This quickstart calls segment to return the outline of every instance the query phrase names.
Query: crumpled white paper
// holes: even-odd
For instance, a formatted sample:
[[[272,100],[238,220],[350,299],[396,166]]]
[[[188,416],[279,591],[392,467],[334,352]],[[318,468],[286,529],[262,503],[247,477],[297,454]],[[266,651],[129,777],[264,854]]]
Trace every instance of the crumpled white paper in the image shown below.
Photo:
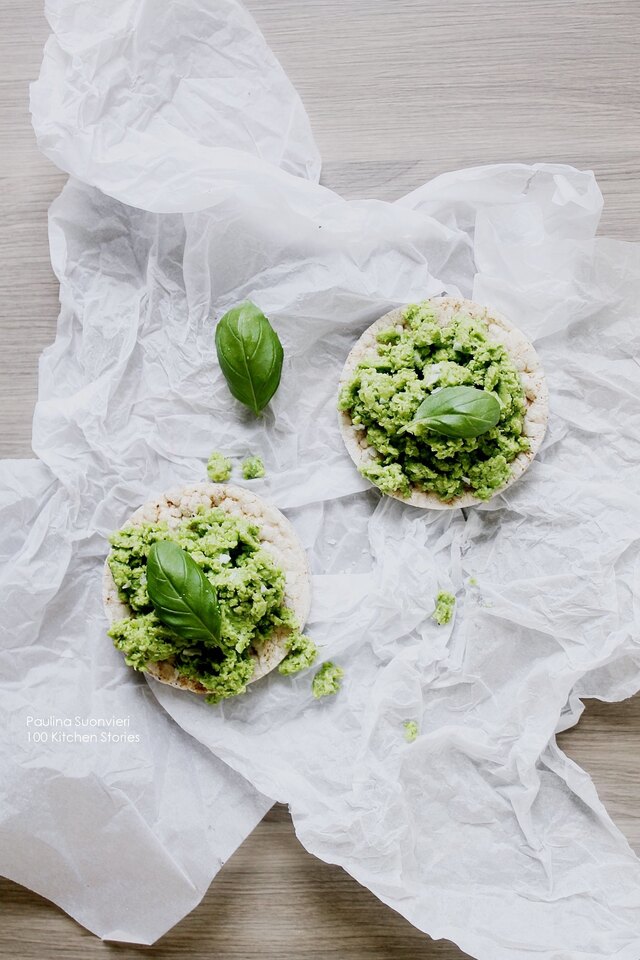
[[[3,598],[0,668],[2,678],[1,719],[2,792],[0,796],[0,872],[58,903],[77,920],[105,939],[153,942],[198,903],[223,863],[262,817],[272,803],[197,744],[158,709],[145,683],[133,680],[119,657],[104,643],[105,627],[100,591],[96,587],[105,544],[82,509],[77,487],[66,490],[43,463],[33,460],[0,462],[0,520],[3,532],[0,560],[0,587]],[[129,721],[125,727],[76,726],[76,717],[108,720],[115,717]],[[55,737],[76,735],[96,735],[97,742],[62,742]],[[133,742],[102,741],[102,733],[137,737]],[[69,720],[69,726],[38,726],[52,717]],[[82,498],[89,510],[96,505]]]
[[[10,678],[0,706],[12,731],[27,712],[128,710],[145,731],[144,745],[84,756],[5,743],[12,765],[1,823],[1,871],[53,898],[100,935],[147,943],[194,905],[218,865],[274,799],[289,802],[299,837],[309,851],[338,864],[432,937],[447,937],[481,960],[636,960],[640,953],[640,864],[602,807],[589,777],[559,751],[553,735],[579,719],[580,697],[625,698],[640,687],[638,642],[640,510],[636,467],[640,454],[639,341],[640,252],[637,245],[594,239],[602,202],[593,176],[562,165],[499,165],[443,175],[395,204],[346,201],[315,183],[317,157],[300,104],[251,20],[233,3],[184,1],[153,17],[151,3],[112,3],[58,1],[48,9],[55,30],[31,104],[41,149],[74,176],[49,214],[52,260],[62,288],[58,339],[42,357],[33,446],[42,463],[9,462],[2,467],[6,563],[2,576],[9,617],[2,655]],[[315,703],[308,675],[261,680],[243,697],[215,707],[153,682],[151,688],[170,720],[110,647],[100,607],[100,574],[107,534],[152,493],[204,476],[204,461],[211,449],[263,455],[269,476],[251,487],[287,511],[310,555],[314,594],[308,633],[347,671],[340,695]],[[463,293],[502,309],[535,340],[550,382],[552,417],[543,450],[523,479],[489,504],[466,512],[424,513],[378,495],[356,473],[338,435],[335,407],[337,377],[350,346],[365,326],[392,306],[442,292]],[[282,384],[267,414],[257,421],[230,398],[215,361],[213,319],[246,296],[266,311],[282,336],[286,357]],[[455,622],[440,628],[429,618],[438,588],[457,592]],[[239,93],[257,86],[263,106],[254,114]],[[420,726],[417,742],[406,744],[402,724],[410,718]],[[117,890],[140,890],[125,909]]]

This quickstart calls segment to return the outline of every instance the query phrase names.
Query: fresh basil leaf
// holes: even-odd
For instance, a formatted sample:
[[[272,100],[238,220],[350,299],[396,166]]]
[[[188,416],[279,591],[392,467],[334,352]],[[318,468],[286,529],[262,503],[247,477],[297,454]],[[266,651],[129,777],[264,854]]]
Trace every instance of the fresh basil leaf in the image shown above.
[[[279,338],[266,316],[252,303],[244,302],[226,313],[218,323],[215,336],[216,349],[221,369],[233,396],[258,414],[264,409],[276,391],[280,382],[283,360],[283,349]]]
[[[498,423],[501,412],[501,404],[494,394],[474,387],[464,386],[442,388],[429,395],[419,406],[412,421],[400,431],[414,432],[415,427],[422,426],[429,430],[442,435],[455,438],[471,438],[479,436],[492,428]]]
[[[163,540],[153,544],[149,552],[147,564],[147,586],[150,599],[159,620],[177,635],[188,640],[220,641],[221,617],[216,590],[192,557],[172,541]]]

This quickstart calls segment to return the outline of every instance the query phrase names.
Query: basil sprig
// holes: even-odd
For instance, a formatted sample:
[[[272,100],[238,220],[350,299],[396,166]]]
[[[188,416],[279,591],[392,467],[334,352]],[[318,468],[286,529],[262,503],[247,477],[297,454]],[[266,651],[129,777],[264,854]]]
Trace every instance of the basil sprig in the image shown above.
[[[442,435],[455,438],[473,438],[479,436],[494,427],[500,418],[501,408],[500,402],[494,394],[474,387],[467,386],[444,387],[429,395],[419,406],[412,421],[400,430],[415,433],[414,427],[422,426],[429,430]]]
[[[172,541],[163,540],[153,544],[148,555],[147,568],[147,586],[150,599],[159,620],[177,635],[185,639],[195,641],[201,640],[219,642],[221,629],[221,616],[216,590],[192,557]]]
[[[227,312],[218,323],[215,336],[216,349],[221,369],[233,396],[258,414],[265,408],[279,386],[283,361],[283,349],[279,338],[266,316],[253,304],[247,301]]]

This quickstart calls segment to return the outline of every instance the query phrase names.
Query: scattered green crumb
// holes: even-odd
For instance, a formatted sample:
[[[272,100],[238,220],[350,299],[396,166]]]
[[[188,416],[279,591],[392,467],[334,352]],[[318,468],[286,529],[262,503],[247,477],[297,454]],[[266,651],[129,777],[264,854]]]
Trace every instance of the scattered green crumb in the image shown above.
[[[441,591],[437,594],[436,601],[436,605],[432,617],[438,624],[443,625],[448,624],[451,620],[456,600],[454,595],[445,591]]]
[[[468,582],[470,586],[476,587],[478,584],[477,578],[475,577],[471,577]]]
[[[344,675],[344,670],[330,661],[326,661],[316,673],[312,682],[312,688],[313,696],[318,699],[322,697],[337,693],[341,685],[341,680]]]
[[[215,482],[225,482],[230,479],[232,471],[232,465],[231,460],[218,451],[213,451],[210,456],[207,465],[207,474],[210,481]]]
[[[419,732],[417,722],[410,720],[406,720],[403,724],[405,732],[405,738],[408,743],[411,743],[415,741],[417,737]]]
[[[257,456],[253,456],[244,460],[242,464],[242,477],[247,480],[261,478],[265,476],[265,470],[263,462],[261,458]]]
[[[312,666],[316,659],[317,655],[317,648],[314,642],[302,634],[297,633],[293,635],[288,654],[279,665],[278,669],[281,674],[289,676],[299,672]]]

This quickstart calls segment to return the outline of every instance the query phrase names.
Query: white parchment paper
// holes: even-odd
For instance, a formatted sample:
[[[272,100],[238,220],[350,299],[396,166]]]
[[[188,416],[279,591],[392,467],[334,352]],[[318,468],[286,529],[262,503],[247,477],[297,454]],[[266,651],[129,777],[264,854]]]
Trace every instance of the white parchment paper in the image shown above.
[[[0,871],[57,903],[85,926],[106,939],[153,942],[197,904],[220,867],[271,806],[248,783],[198,745],[158,709],[144,681],[137,682],[104,640],[105,625],[100,592],[96,587],[105,546],[89,516],[96,504],[80,493],[77,486],[66,489],[42,462],[34,460],[0,462],[0,521],[3,533],[0,560],[0,588],[3,596],[0,666],[2,680],[1,717]],[[84,721],[112,721],[116,717],[127,725],[85,725]],[[104,734],[134,737],[130,742],[102,738]],[[97,737],[87,741],[59,739],[77,736]]]
[[[289,802],[299,838],[312,853],[337,863],[432,937],[447,937],[481,960],[636,960],[640,954],[640,863],[601,805],[589,777],[560,752],[553,735],[579,719],[580,697],[623,698],[639,689],[640,391],[638,372],[639,247],[595,238],[602,200],[592,175],[562,165],[500,165],[445,174],[395,204],[345,201],[317,183],[318,160],[303,109],[250,18],[231,2],[151,5],[58,1],[48,7],[54,31],[31,102],[40,146],[73,177],[50,211],[51,255],[62,290],[57,340],[42,356],[33,445],[41,463],[9,462],[2,470],[9,619],[2,654],[9,673],[0,707],[12,732],[27,711],[133,712],[146,737],[140,745],[84,754],[20,747],[13,733],[5,745],[11,766],[1,825],[0,870],[54,899],[100,935],[148,943],[194,905],[218,865],[274,799]],[[150,688],[126,670],[108,642],[99,596],[106,535],[151,493],[204,476],[204,460],[211,449],[263,455],[269,476],[251,487],[287,511],[310,554],[314,594],[309,633],[347,673],[337,697],[313,702],[309,675],[261,680],[246,696],[214,707],[154,682]],[[542,453],[520,482],[479,510],[431,514],[382,498],[358,476],[341,443],[335,411],[337,377],[350,346],[367,324],[395,305],[443,292],[465,294],[501,309],[536,342],[550,382],[552,417]],[[213,339],[215,317],[248,296],[269,314],[287,353],[282,384],[267,415],[257,421],[231,399],[217,367]],[[454,624],[439,628],[430,618],[437,590],[453,589],[458,599]],[[402,724],[410,718],[420,726],[417,742],[406,744]],[[133,899],[116,896],[119,887],[140,891]],[[101,886],[117,891],[106,907]]]

